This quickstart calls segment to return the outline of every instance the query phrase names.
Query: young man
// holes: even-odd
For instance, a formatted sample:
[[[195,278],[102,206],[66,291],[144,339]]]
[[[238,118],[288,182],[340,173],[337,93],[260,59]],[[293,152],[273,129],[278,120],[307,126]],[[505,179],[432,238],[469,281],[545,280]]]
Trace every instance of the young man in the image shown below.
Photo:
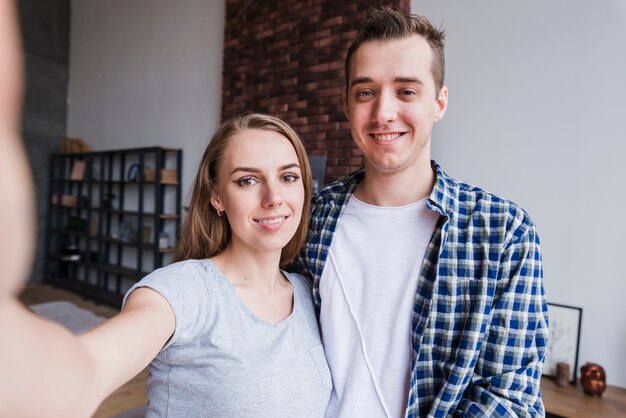
[[[299,261],[300,269],[313,278],[314,299],[320,311],[320,322],[325,350],[332,373],[334,388],[326,416],[351,417],[544,416],[544,410],[539,391],[540,377],[547,336],[546,306],[543,290],[539,238],[528,215],[516,205],[473,186],[453,180],[429,157],[432,125],[443,118],[448,104],[448,91],[444,83],[443,32],[434,28],[426,18],[385,9],[373,10],[358,31],[346,57],[346,89],[343,108],[351,126],[351,136],[364,155],[364,168],[324,188],[314,199],[308,238]]]

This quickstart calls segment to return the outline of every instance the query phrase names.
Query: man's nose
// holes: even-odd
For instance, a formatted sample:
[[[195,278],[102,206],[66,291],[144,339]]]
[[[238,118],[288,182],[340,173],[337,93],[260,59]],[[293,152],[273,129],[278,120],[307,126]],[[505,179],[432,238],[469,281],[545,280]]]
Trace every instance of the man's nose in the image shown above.
[[[384,124],[395,121],[397,119],[398,109],[397,104],[397,99],[393,93],[382,91],[376,99],[374,109],[373,107],[372,121],[378,124]]]

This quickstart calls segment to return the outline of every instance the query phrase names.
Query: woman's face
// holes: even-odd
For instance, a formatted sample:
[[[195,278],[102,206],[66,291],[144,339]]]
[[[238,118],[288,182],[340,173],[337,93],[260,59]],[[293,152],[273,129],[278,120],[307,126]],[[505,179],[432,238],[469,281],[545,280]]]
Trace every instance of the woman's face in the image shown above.
[[[304,201],[304,190],[299,162],[295,151],[288,139],[278,132],[256,129],[249,129],[231,138],[218,169],[218,177],[212,199],[212,203],[216,210],[224,211],[228,219],[232,232],[230,246],[234,249],[242,249],[253,252],[280,252],[294,235],[300,223]]]

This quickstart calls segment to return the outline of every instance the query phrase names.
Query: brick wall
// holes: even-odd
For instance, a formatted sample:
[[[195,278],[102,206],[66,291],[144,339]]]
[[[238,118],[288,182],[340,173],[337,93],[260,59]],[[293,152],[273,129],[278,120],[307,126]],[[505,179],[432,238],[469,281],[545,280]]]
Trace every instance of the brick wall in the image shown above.
[[[326,183],[353,171],[362,165],[361,153],[351,140],[348,124],[342,110],[342,92],[345,87],[343,70],[345,54],[352,40],[357,22],[365,17],[370,6],[387,5],[409,12],[410,0],[379,1],[315,0],[226,0],[226,13],[222,94],[222,120],[243,111],[256,111],[272,114],[282,118],[294,127],[303,140],[310,155],[326,155]]]

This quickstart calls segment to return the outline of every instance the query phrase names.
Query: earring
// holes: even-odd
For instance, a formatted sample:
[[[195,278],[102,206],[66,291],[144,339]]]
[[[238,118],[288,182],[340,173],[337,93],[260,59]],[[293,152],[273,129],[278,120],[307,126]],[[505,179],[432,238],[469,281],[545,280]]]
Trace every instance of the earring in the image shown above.
[[[216,210],[219,217],[222,217],[223,211],[221,210]]]

